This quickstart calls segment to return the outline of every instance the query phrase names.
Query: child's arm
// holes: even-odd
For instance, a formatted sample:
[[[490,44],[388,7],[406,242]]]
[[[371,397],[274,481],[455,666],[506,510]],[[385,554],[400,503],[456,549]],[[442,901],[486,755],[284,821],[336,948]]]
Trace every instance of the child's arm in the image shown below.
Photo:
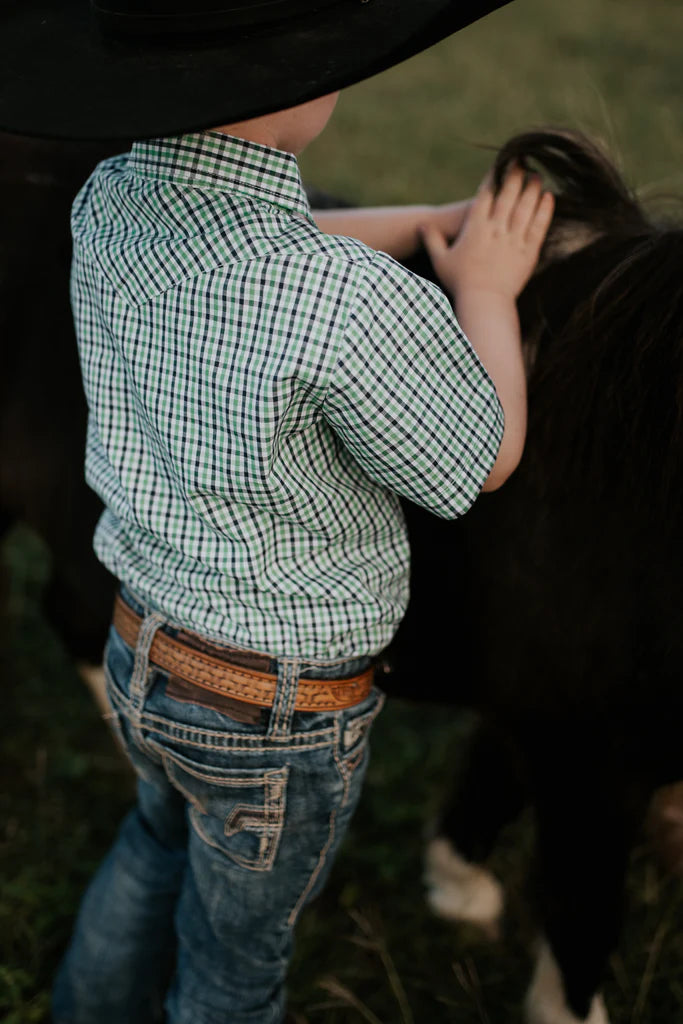
[[[349,236],[358,239],[374,249],[385,252],[400,261],[412,256],[421,242],[420,228],[427,225],[434,228],[449,241],[456,238],[472,200],[466,200],[438,206],[421,205],[348,209],[314,210],[313,216],[318,227],[326,233]]]
[[[505,415],[505,429],[499,453],[483,490],[493,490],[500,486],[515,469],[521,457],[526,433],[526,384],[516,300],[533,271],[553,214],[554,200],[551,193],[543,193],[539,179],[533,178],[527,181],[519,168],[514,168],[508,174],[498,195],[494,196],[489,183],[484,182],[470,209],[461,233],[452,245],[435,225],[425,225],[423,238],[436,272],[447,291],[453,296],[458,320],[494,383]]]

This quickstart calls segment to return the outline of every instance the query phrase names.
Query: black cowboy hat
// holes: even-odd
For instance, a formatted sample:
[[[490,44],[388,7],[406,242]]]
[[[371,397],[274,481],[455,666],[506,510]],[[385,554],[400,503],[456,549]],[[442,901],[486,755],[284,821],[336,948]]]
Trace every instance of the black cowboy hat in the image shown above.
[[[89,0],[4,0],[0,17],[0,130],[45,137],[72,139],[128,139],[160,136],[229,123],[290,107],[344,87],[398,63],[508,2],[504,0]]]

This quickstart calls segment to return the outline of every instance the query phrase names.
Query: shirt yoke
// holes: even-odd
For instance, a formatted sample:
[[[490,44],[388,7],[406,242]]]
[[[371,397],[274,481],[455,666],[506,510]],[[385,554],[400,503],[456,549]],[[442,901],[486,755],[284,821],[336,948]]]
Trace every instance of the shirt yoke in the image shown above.
[[[363,271],[378,254],[356,239],[325,234],[316,225],[310,214],[285,209],[265,199],[212,187],[138,177],[129,170],[129,157],[124,154],[102,162],[78,195],[72,211],[72,230],[76,255],[93,265],[126,304],[139,307],[172,289],[207,276],[222,277],[245,272],[245,264],[268,264],[276,275],[291,270],[298,278],[300,269],[329,281],[343,277],[358,277],[353,268]]]

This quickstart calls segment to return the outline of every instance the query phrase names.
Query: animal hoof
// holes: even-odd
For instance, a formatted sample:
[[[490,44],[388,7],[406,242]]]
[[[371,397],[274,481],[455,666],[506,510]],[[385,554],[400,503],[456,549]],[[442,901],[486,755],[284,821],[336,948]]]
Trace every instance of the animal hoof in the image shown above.
[[[602,998],[599,994],[593,997],[588,1017],[578,1018],[567,1005],[561,972],[547,943],[543,942],[540,948],[532,981],[525,1000],[525,1019],[528,1024],[610,1024],[606,1009]]]
[[[125,750],[119,734],[111,724],[112,714],[112,708],[107,695],[104,668],[85,662],[81,662],[77,665],[79,674],[89,689],[99,709],[103,719],[107,722],[117,744],[125,754]]]
[[[672,874],[683,876],[683,783],[677,783],[663,788],[656,793],[652,801],[648,817],[648,827],[652,837],[656,854],[665,870]]]
[[[443,837],[438,837],[427,844],[425,880],[427,887],[427,903],[436,915],[451,920],[469,922],[476,925],[491,939],[499,938],[504,899],[502,886],[489,871],[476,864],[467,861],[457,852],[450,841]]]
[[[111,713],[111,709],[108,698],[106,694],[106,687],[104,670],[101,665],[96,665],[86,662],[79,662],[77,667],[79,674],[89,689],[98,707],[104,716]]]

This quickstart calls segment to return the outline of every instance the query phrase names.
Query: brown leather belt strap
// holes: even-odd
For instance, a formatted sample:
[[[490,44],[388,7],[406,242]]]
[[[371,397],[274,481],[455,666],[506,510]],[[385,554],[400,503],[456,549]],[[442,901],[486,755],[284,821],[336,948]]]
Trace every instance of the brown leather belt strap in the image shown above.
[[[213,648],[215,654],[206,653],[207,644],[197,637],[197,641],[205,649],[199,650],[159,630],[155,635],[150,649],[149,660],[157,667],[201,688],[261,707],[271,707],[276,696],[277,676],[232,663],[229,650],[223,654],[219,647]],[[295,710],[304,712],[333,711],[353,707],[370,695],[375,669],[371,667],[359,675],[345,679],[331,680],[299,679]],[[135,650],[139,630],[142,620],[118,595],[114,605],[113,624],[122,639]]]

